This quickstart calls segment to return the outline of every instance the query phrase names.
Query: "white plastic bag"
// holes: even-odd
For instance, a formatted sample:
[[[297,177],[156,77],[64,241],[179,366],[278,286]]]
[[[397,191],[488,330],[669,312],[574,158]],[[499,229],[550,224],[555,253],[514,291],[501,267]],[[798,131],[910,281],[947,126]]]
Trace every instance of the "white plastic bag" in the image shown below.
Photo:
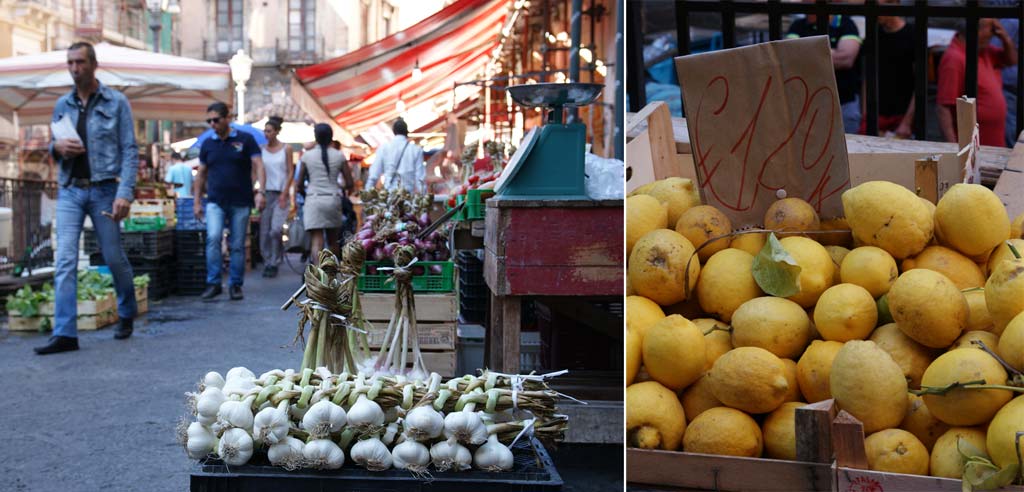
[[[620,160],[600,157],[588,152],[585,156],[585,183],[587,195],[593,200],[612,199],[622,199],[624,195],[624,162]]]

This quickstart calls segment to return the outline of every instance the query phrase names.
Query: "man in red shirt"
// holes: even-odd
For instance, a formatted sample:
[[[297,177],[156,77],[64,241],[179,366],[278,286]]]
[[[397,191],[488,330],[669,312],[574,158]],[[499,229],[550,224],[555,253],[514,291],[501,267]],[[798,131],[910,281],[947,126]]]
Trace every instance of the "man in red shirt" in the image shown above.
[[[1001,68],[1017,65],[1016,46],[997,19],[981,19],[979,23],[978,42],[978,71],[977,116],[981,145],[1005,146],[1005,124],[1007,108],[1002,89]],[[966,51],[965,47],[964,28],[959,29],[940,61],[937,100],[937,110],[940,128],[946,141],[957,142],[956,113],[956,99],[965,94]],[[1003,48],[995,48],[988,45],[994,35],[1002,41]]]

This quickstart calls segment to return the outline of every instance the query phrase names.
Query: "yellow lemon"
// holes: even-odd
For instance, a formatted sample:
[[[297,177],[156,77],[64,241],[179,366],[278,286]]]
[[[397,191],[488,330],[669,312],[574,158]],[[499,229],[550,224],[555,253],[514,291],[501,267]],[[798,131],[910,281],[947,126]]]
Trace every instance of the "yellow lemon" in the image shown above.
[[[672,177],[657,181],[644,192],[657,199],[667,207],[667,222],[670,226],[676,224],[683,213],[690,208],[701,204],[699,191],[691,180],[687,178]]]
[[[949,350],[960,348],[979,348],[981,347],[971,342],[976,340],[983,342],[990,349],[995,350],[999,343],[1000,337],[988,331],[968,331],[956,340]]]
[[[785,237],[800,232],[818,230],[820,225],[819,216],[812,206],[807,202],[799,198],[786,198],[772,202],[765,214],[764,221],[765,229],[776,231],[777,237]]]
[[[793,236],[780,239],[781,245],[793,258],[801,268],[799,276],[799,283],[800,291],[796,294],[787,298],[803,307],[808,308],[814,306],[821,294],[832,285],[834,274],[834,268],[831,257],[826,249],[814,240],[798,236]]]
[[[647,329],[642,342],[642,358],[644,366],[652,379],[675,391],[681,390],[696,380],[704,372],[705,358],[705,342],[703,334],[693,323],[679,315],[670,315]]]
[[[1000,243],[992,252],[987,262],[985,271],[989,274],[995,270],[995,266],[1005,260],[1010,260],[1014,259],[1012,252],[1006,243]],[[1008,241],[1020,252],[1024,251],[1024,239],[1015,238]]]
[[[1024,309],[1024,260],[1015,258],[1011,260],[1003,260],[994,267],[985,286],[985,301],[994,325],[992,331],[998,335],[1002,334],[1008,323]]]
[[[1024,239],[1024,213],[1021,213],[1011,222],[1010,239]]]
[[[844,247],[831,245],[826,245],[825,247],[833,261],[834,272],[833,279],[833,284],[837,284],[842,283],[841,276],[841,266],[842,262],[851,251]]]
[[[813,340],[797,363],[797,380],[805,401],[813,403],[831,398],[830,383],[830,376],[834,359],[836,355],[843,346],[840,342],[831,341]]]
[[[722,355],[733,349],[731,338],[731,328],[727,325],[717,320],[705,318],[691,320],[704,334],[705,342],[705,352],[706,356],[705,371],[709,370],[717,359]]]
[[[998,340],[998,348],[997,353],[1012,367],[1020,371],[1024,371],[1024,313],[1021,313],[1012,319]]]
[[[659,305],[651,300],[641,296],[627,296],[626,301],[626,322],[627,330],[637,332],[642,338],[647,328],[665,318],[665,314]]]
[[[988,311],[987,305],[985,299],[985,294],[983,289],[967,289],[963,294],[968,304],[969,312],[967,330],[974,331],[991,331],[994,327],[991,316]]]
[[[785,369],[784,374],[787,381],[788,389],[783,399],[783,403],[803,401],[803,397],[800,391],[797,376],[797,363],[791,359],[785,358],[781,360]]]
[[[842,199],[845,215],[855,238],[865,245],[877,246],[887,251],[896,259],[902,259],[917,254],[931,241],[934,227],[933,217],[927,205],[911,191],[894,183],[882,181],[869,181],[843,192]]]
[[[711,390],[711,383],[707,375],[704,375],[686,389],[682,394],[681,401],[687,416],[692,420],[708,409],[724,406],[714,395]]]
[[[654,230],[667,228],[667,210],[657,199],[648,195],[635,195],[626,199],[626,234],[627,258],[635,244],[642,236]]]
[[[779,358],[766,350],[755,347],[737,347],[719,358],[708,373],[711,383],[711,389],[716,398],[725,405],[752,413],[766,413],[772,411],[782,404],[788,391],[788,383],[785,373],[786,369]]]
[[[932,476],[956,479],[962,479],[964,474],[964,459],[958,447],[962,439],[984,453],[986,450],[986,433],[983,428],[973,427],[953,427],[940,436],[931,451],[930,462],[930,472]]]
[[[741,250],[728,248],[716,253],[708,259],[702,268],[697,285],[697,298],[703,311],[717,316],[726,323],[730,321],[735,310],[745,302],[764,294],[752,275],[753,256]]]
[[[854,340],[845,343],[834,358],[829,382],[832,395],[841,410],[845,410],[862,422],[866,434],[898,426],[905,416],[907,401],[907,383],[902,371],[890,355],[873,342]]]
[[[822,293],[814,309],[813,315],[816,328],[824,340],[833,340],[843,342],[856,339],[866,339],[876,326],[878,315],[877,307],[871,294],[865,289],[858,285],[845,283],[830,287]]]
[[[732,342],[734,347],[760,347],[781,358],[794,358],[800,355],[808,344],[809,319],[805,311],[796,303],[787,299],[772,297],[759,297],[745,302],[737,309],[732,318]]]
[[[763,425],[764,453],[766,457],[770,458],[788,460],[796,460],[796,444],[795,417],[796,409],[806,404],[802,402],[787,402],[766,417]]]
[[[932,415],[951,426],[967,426],[980,425],[989,421],[995,414],[1012,396],[1011,391],[999,389],[986,389],[954,388],[943,395],[927,394],[922,396]],[[922,379],[922,387],[942,388],[955,383],[965,383],[984,380],[988,384],[1005,385],[1007,381],[1007,373],[995,359],[984,351],[973,349],[962,348],[952,350],[941,355],[927,368]]]
[[[908,394],[908,403],[906,415],[898,427],[915,435],[925,446],[930,451],[939,437],[951,427],[938,419],[932,415],[921,397],[913,394]]]
[[[880,248],[872,246],[863,246],[850,251],[843,260],[840,267],[840,276],[843,283],[849,283],[861,286],[869,292],[873,298],[877,298],[887,293],[899,275],[896,263],[892,256],[886,251]]]
[[[698,255],[701,262],[705,262],[713,255],[729,247],[730,237],[723,237],[707,244],[706,243],[714,238],[728,235],[732,229],[731,223],[724,213],[714,207],[706,205],[699,205],[685,210],[675,224],[675,230],[688,239],[695,247],[699,248]]]
[[[935,271],[923,269],[915,269],[903,273],[894,284],[887,296],[889,310],[898,326],[906,335],[925,346],[935,348],[944,348],[953,343],[967,325],[968,309],[967,303],[962,293],[947,277]]]
[[[985,277],[980,267],[969,258],[952,249],[941,246],[928,246],[920,253],[914,257],[905,259],[902,264],[903,272],[918,268],[928,269],[941,273],[951,280],[960,290],[983,286],[985,282]]]
[[[1024,431],[1024,395],[1015,398],[1001,408],[991,421],[987,429],[986,446],[993,462],[1001,468],[1017,462],[1016,434]]]
[[[881,348],[886,351],[899,366],[908,382],[909,388],[918,389],[925,371],[935,358],[935,351],[918,343],[904,334],[894,322],[879,327],[872,333],[870,340],[876,343]]]
[[[929,454],[926,448],[912,433],[899,429],[886,429],[867,436],[864,442],[869,468],[876,471],[921,475],[927,475],[929,466]]]
[[[767,241],[767,233],[744,233],[733,236],[730,245],[731,248],[743,250],[754,256],[758,254],[764,246]]]
[[[651,381],[629,385],[626,390],[626,416],[627,440],[630,446],[648,449],[677,450],[687,426],[686,417],[682,406],[674,392],[656,382]]]
[[[666,229],[659,229],[646,234],[637,241],[629,258],[628,275],[631,284],[636,293],[661,305],[669,305],[686,300],[689,289],[695,287],[700,271],[700,264],[696,257],[690,260],[695,248],[686,238],[674,231]]]
[[[627,330],[626,335],[626,384],[627,386],[633,383],[641,365],[642,349],[642,339],[640,335],[637,331]]]
[[[966,256],[975,257],[985,255],[1008,237],[1010,230],[1010,220],[1000,199],[993,191],[981,185],[957,183],[953,185],[942,197],[937,204],[935,214],[935,223],[940,243],[949,245]]]
[[[683,446],[685,452],[746,457],[760,457],[763,450],[763,438],[761,430],[753,418],[741,411],[726,407],[716,407],[705,411],[692,420],[684,435]]]

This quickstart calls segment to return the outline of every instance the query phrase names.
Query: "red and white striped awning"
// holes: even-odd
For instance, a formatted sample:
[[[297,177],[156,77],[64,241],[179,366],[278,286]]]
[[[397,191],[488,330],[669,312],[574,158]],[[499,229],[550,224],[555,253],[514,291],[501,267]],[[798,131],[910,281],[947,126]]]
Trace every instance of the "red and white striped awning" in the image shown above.
[[[399,115],[396,103],[400,99],[410,108],[452,92],[454,84],[475,78],[490,59],[499,42],[499,36],[511,8],[510,0],[459,0],[410,28],[343,56],[295,71],[292,86],[292,97],[308,112],[318,119],[332,121],[352,136],[381,123],[389,123]],[[412,71],[418,62],[423,77],[417,81],[412,81]]]
[[[207,105],[216,100],[230,102],[230,70],[229,65],[132,49],[104,43],[95,45],[98,65],[96,76],[102,83],[122,91],[130,100],[134,118],[146,120],[200,121],[205,118]],[[67,66],[67,51],[59,50],[45,53],[0,59],[0,116],[13,120],[16,111],[19,125],[49,123],[56,100],[70,90],[72,82]]]

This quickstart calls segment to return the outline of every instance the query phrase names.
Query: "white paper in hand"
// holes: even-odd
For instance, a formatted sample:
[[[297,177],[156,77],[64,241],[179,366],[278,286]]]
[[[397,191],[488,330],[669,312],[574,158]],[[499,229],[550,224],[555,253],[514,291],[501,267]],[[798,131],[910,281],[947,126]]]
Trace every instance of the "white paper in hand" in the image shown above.
[[[81,142],[76,129],[69,116],[66,113],[59,121],[51,123],[51,129],[54,140],[71,139]]]

